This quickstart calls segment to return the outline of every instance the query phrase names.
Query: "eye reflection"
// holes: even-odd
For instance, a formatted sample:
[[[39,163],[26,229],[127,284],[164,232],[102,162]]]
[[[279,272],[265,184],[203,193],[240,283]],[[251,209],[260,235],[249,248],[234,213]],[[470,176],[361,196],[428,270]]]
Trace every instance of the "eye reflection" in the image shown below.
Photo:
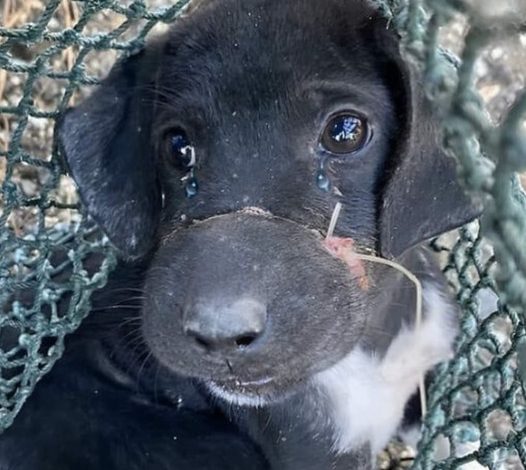
[[[327,152],[335,154],[347,154],[355,152],[363,147],[366,142],[368,133],[367,124],[365,120],[358,116],[350,113],[341,113],[331,118],[325,128],[321,137],[320,144]]]
[[[196,160],[195,148],[191,144],[185,132],[181,130],[174,130],[169,135],[169,144],[171,156],[177,167],[184,168],[191,168],[195,166]]]

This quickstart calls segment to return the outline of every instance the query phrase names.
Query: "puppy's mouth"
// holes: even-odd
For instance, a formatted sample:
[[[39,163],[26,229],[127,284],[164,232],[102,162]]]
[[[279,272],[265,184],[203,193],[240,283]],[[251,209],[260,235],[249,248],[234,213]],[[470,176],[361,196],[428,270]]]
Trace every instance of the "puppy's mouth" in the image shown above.
[[[211,381],[214,385],[228,391],[239,393],[256,393],[272,387],[272,385],[276,383],[276,379],[272,377],[263,377],[263,378],[251,380],[232,379],[219,381]]]
[[[249,380],[233,379],[209,382],[208,387],[213,394],[222,399],[232,404],[244,406],[261,406],[278,399],[282,399],[289,394],[284,393],[284,385],[280,383],[279,379],[275,377],[264,377],[262,378]]]

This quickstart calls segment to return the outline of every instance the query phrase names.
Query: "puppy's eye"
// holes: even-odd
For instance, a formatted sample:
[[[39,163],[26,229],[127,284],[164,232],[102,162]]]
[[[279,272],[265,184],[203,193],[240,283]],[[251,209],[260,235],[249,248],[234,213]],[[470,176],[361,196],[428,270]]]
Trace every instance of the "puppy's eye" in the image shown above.
[[[195,148],[191,144],[185,132],[181,130],[174,130],[168,134],[168,144],[170,157],[174,164],[182,169],[194,167],[196,162]]]
[[[348,113],[343,113],[335,116],[330,119],[322,134],[320,142],[321,146],[328,152],[335,154],[346,154],[355,152],[362,148],[367,140],[368,134],[368,130],[366,121],[360,117],[356,115]]]

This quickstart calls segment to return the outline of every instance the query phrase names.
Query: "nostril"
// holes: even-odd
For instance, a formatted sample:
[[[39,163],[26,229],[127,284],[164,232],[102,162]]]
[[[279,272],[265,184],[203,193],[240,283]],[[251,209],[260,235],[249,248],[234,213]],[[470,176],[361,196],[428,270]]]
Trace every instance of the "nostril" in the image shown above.
[[[235,339],[235,342],[237,346],[241,348],[250,346],[255,340],[258,336],[254,334],[246,334]]]
[[[202,347],[206,349],[210,349],[212,346],[212,342],[203,336],[196,332],[195,331],[187,330],[186,333],[188,336],[192,337],[197,344]]]
[[[196,344],[205,349],[211,350],[223,347],[227,347],[234,344],[239,348],[245,348],[249,346],[257,339],[258,335],[251,333],[240,336],[233,338],[228,338],[216,339],[208,338],[194,331],[188,331],[187,329],[186,334],[194,340]]]

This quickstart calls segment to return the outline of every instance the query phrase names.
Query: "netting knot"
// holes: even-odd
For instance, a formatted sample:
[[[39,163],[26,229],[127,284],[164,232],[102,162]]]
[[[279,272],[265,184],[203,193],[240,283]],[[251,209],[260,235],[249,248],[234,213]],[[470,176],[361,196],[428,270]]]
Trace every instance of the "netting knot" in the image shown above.
[[[80,34],[76,31],[72,29],[65,29],[62,33],[60,39],[61,43],[67,46],[70,46],[78,44],[80,40]]]
[[[139,18],[143,17],[147,11],[147,10],[146,6],[142,0],[137,0],[128,7],[128,12],[127,14],[128,18],[133,18],[131,19]]]

